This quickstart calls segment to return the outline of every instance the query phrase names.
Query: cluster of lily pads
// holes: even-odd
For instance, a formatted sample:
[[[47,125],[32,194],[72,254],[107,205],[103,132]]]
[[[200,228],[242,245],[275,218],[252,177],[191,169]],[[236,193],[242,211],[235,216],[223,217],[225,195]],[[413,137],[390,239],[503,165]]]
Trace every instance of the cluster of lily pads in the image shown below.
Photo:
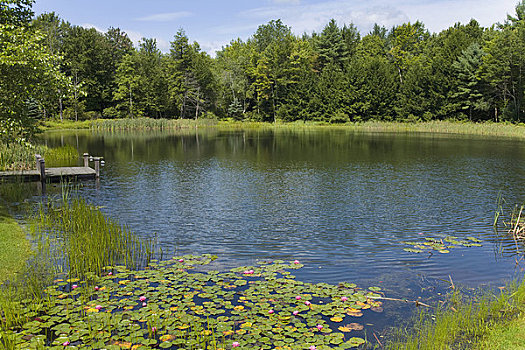
[[[478,247],[482,246],[482,240],[478,239],[474,237],[468,237],[464,240],[460,240],[457,236],[448,236],[442,239],[432,238],[428,237],[424,238],[424,241],[416,242],[408,242],[404,241],[400,243],[414,247],[412,248],[404,248],[403,250],[407,252],[414,253],[421,253],[427,251],[431,252],[436,251],[443,254],[450,253],[450,249],[461,247]]]
[[[39,312],[29,311],[27,322],[19,329],[13,329],[12,334],[21,348],[90,349],[98,348],[111,349],[229,349],[233,348],[274,349],[346,349],[360,346],[366,342],[362,337],[364,326],[355,321],[366,312],[382,312],[380,288],[372,287],[364,290],[351,283],[342,283],[338,285],[302,283],[288,271],[304,266],[298,261],[286,262],[279,260],[268,262],[258,262],[257,266],[235,268],[227,272],[194,270],[197,266],[210,263],[215,257],[209,255],[195,256],[185,255],[166,261],[153,261],[146,270],[134,271],[118,266],[108,268],[102,277],[91,276],[86,282],[75,279],[58,279],[45,291],[47,296]]]

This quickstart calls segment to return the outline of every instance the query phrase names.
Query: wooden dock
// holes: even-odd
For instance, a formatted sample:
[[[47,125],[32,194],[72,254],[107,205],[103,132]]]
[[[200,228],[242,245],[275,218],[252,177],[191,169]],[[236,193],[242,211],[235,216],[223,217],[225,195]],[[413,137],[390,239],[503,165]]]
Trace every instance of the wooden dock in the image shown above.
[[[100,175],[100,167],[104,165],[104,162],[101,157],[91,157],[86,152],[83,156],[84,162],[84,167],[67,167],[45,168],[45,160],[39,155],[35,155],[36,163],[36,170],[16,171],[0,171],[0,181],[7,181],[11,182],[15,181],[30,182],[40,182],[44,183],[49,182],[72,181],[98,179]],[[95,165],[95,169],[89,167],[89,161],[93,161]]]
[[[50,182],[59,182],[62,180],[70,180],[74,181],[79,180],[87,180],[96,179],[96,171],[89,167],[60,167],[56,168],[49,168],[45,169],[45,179]],[[26,171],[4,171],[0,172],[0,181],[12,181],[35,182],[41,181],[41,173],[37,170],[28,170]]]

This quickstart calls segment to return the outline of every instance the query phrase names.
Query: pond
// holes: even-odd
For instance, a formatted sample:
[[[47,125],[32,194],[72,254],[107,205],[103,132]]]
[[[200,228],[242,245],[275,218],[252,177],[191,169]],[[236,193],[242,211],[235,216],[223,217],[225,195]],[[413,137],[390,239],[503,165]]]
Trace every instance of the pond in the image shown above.
[[[261,259],[300,260],[305,267],[295,273],[298,279],[308,282],[336,283],[346,281],[365,286],[379,285],[393,297],[418,297],[423,291],[421,281],[450,280],[471,287],[487,284],[497,286],[517,276],[514,241],[500,237],[494,232],[493,223],[499,195],[512,204],[521,204],[525,199],[525,142],[517,140],[448,135],[361,133],[340,128],[278,129],[248,130],[193,129],[176,132],[93,133],[89,132],[49,132],[41,140],[51,146],[71,144],[80,152],[104,157],[106,162],[99,183],[84,182],[79,192],[109,215],[144,237],[155,234],[165,254],[214,254],[219,257],[213,268],[226,269],[242,265],[252,265]],[[483,240],[481,247],[457,247],[448,253],[428,252],[416,254],[403,250],[408,247],[404,242],[420,242],[428,238],[443,239],[448,236]]]

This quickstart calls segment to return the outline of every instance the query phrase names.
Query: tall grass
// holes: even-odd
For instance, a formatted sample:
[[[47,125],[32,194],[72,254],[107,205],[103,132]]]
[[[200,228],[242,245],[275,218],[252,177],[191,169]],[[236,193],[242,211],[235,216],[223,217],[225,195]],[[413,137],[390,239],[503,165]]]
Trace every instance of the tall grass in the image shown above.
[[[330,128],[346,130],[350,130],[358,132],[389,133],[418,133],[441,134],[472,135],[502,137],[521,138],[525,138],[525,126],[507,123],[494,123],[490,122],[482,123],[447,121],[414,122],[406,123],[402,122],[370,121],[356,123],[334,124],[323,122],[306,121],[308,122],[299,121],[287,123],[281,122],[274,123],[245,121],[221,121],[216,125],[221,128],[255,129],[264,128],[291,128],[295,129],[308,128]]]
[[[0,143],[0,171],[18,170],[17,171],[36,169],[35,160],[35,154],[39,154],[44,157],[46,163],[46,167],[67,166],[75,165],[78,161],[79,157],[77,150],[71,146],[66,146],[55,148],[50,148],[45,146],[13,143],[10,144]]]
[[[395,331],[394,340],[387,344],[386,348],[392,350],[420,350],[465,349],[471,348],[485,337],[493,327],[509,320],[525,311],[525,282],[509,284],[499,295],[486,292],[477,297],[470,297],[458,291],[453,292],[448,301],[431,312],[423,310],[410,328]]]
[[[66,271],[73,277],[83,278],[90,273],[100,275],[107,266],[123,265],[131,269],[139,268],[146,265],[152,257],[154,250],[154,239],[141,239],[128,229],[117,222],[108,218],[96,207],[79,198],[71,198],[65,194],[60,202],[50,201],[40,207],[34,232],[43,246],[48,246],[52,251],[49,256],[60,271]]]
[[[107,119],[100,119],[92,122],[91,127],[93,130],[106,131],[133,130],[171,130],[200,127],[211,126],[217,124],[216,120],[208,119],[200,119],[196,120],[186,119],[165,119],[137,118],[133,119],[129,118],[124,119],[115,119],[111,120]]]

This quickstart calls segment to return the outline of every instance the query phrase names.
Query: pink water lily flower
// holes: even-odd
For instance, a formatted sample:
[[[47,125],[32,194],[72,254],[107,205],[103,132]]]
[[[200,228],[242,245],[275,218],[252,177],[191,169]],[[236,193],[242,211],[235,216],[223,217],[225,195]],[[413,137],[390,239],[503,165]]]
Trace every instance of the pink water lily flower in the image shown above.
[[[65,342],[61,344],[64,346],[69,346],[70,344],[70,342],[69,341],[65,341]]]
[[[293,310],[293,315],[296,316],[299,314],[299,311],[295,310],[294,312]]]
[[[251,275],[254,274],[254,270],[247,270],[243,272],[243,273],[247,275]]]
[[[308,348],[311,350],[317,350],[315,346],[316,345],[313,345]]]
[[[295,296],[296,300],[301,300],[301,296],[296,296],[296,298]]]
[[[299,264],[301,263],[297,260],[294,260],[294,264]]]
[[[232,347],[239,347],[240,346],[239,342],[233,342],[232,345]]]
[[[305,301],[305,305],[310,306],[311,304],[311,302],[307,301]]]
[[[73,286],[72,284],[72,288],[73,290],[79,287],[77,286],[79,285],[74,284]]]
[[[154,334],[157,330],[157,328],[156,327],[152,327],[151,330]]]
[[[98,291],[100,288],[97,286],[95,286],[94,289],[96,291]]]
[[[184,258],[183,260],[182,258],[178,260],[180,263],[184,262]]]
[[[146,307],[147,305],[146,301],[145,303],[144,301],[142,304],[143,307]]]
[[[319,331],[323,329],[323,326],[318,324],[316,327]]]
[[[110,272],[109,271],[108,276],[112,276],[113,274],[114,273]]]
[[[101,305],[97,305],[96,304],[95,309],[100,310],[102,309],[102,306]]]
[[[349,299],[345,296],[343,296],[342,298],[341,296],[341,301],[345,302]]]
[[[142,302],[144,302],[146,299],[146,297],[144,296],[142,296],[138,299]]]
[[[272,310],[271,308],[268,312],[269,314],[273,314],[274,312],[273,308]]]

